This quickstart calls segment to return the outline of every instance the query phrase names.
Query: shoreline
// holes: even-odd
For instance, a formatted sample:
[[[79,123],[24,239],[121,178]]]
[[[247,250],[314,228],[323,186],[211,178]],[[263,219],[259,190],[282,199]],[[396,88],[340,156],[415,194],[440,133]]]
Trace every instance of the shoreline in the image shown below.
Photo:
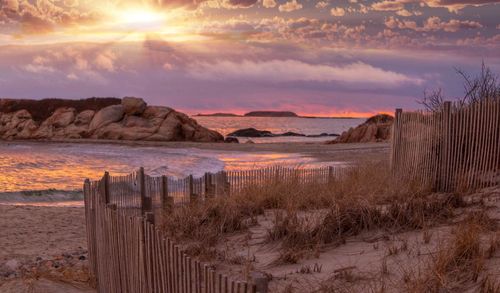
[[[178,141],[166,142],[144,141],[116,140],[90,139],[52,139],[50,140],[12,140],[10,141],[0,140],[0,144],[8,145],[11,144],[78,144],[101,145],[119,145],[133,147],[152,147],[178,149],[194,148],[203,150],[240,152],[249,153],[264,153],[268,152],[285,153],[295,153],[316,159],[319,162],[323,162],[340,160],[345,161],[350,161],[367,159],[371,154],[380,158],[389,153],[390,147],[389,142],[365,143],[328,144],[315,142],[284,142],[251,144],[243,143],[239,144],[229,143],[209,143]]]

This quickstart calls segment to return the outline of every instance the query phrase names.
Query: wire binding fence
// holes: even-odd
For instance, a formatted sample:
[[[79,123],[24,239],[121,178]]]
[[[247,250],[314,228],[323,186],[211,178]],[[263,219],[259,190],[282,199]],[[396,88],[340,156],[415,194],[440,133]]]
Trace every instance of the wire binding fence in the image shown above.
[[[500,100],[488,99],[466,106],[457,103],[445,102],[442,110],[434,112],[423,111],[407,112],[397,109],[394,122],[391,158],[391,166],[394,174],[402,178],[416,180],[431,187],[437,191],[447,192],[456,191],[472,191],[477,189],[500,184]]]
[[[254,280],[235,280],[216,271],[207,264],[190,257],[171,239],[165,236],[156,224],[176,205],[203,200],[218,196],[229,196],[249,186],[266,184],[274,180],[285,182],[292,180],[296,182],[322,184],[341,177],[346,167],[327,167],[311,169],[272,167],[259,170],[236,171],[209,173],[200,178],[189,177],[178,179],[165,176],[153,177],[146,175],[143,168],[136,172],[126,176],[111,176],[106,172],[102,179],[97,181],[86,180],[84,184],[84,194],[90,270],[98,292],[123,292],[140,293],[144,292],[207,293],[246,293],[255,292],[266,293],[264,289],[258,291]]]

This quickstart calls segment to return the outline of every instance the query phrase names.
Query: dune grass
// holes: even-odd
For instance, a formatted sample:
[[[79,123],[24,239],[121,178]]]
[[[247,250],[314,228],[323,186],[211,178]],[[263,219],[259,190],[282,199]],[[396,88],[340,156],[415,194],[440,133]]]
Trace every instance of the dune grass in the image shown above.
[[[424,228],[454,215],[453,210],[463,204],[459,195],[431,195],[430,189],[415,182],[405,182],[394,180],[386,162],[368,162],[357,168],[350,169],[342,176],[328,182],[315,182],[301,183],[298,177],[285,180],[277,178],[256,186],[250,186],[231,196],[214,198],[196,202],[175,208],[169,216],[164,219],[163,227],[169,234],[177,239],[203,243],[203,247],[214,247],[223,235],[243,231],[257,222],[256,217],[263,214],[265,210],[273,210],[274,224],[268,234],[268,241],[277,241],[281,242],[283,262],[294,262],[301,258],[305,251],[313,251],[324,244],[342,244],[346,237],[356,235],[363,231],[374,229],[384,229],[395,231]],[[208,253],[199,249],[194,249],[195,254]]]
[[[481,235],[486,232],[496,231],[496,222],[489,218],[485,210],[470,212],[463,221],[456,226],[452,233],[452,237],[438,248],[437,252],[433,254],[430,260],[420,274],[415,274],[404,281],[407,292],[419,293],[428,292],[456,292],[461,290],[467,285],[475,284],[480,292],[499,292],[500,286],[487,276],[483,277],[480,282],[481,275],[485,270],[485,261],[493,257],[500,244],[497,233],[489,242],[483,242]]]

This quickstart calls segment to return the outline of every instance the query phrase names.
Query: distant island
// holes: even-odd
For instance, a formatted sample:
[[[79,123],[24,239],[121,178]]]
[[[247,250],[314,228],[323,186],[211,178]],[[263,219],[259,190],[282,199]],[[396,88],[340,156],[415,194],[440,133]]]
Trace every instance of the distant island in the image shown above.
[[[323,119],[356,119],[356,117],[338,117],[316,116],[302,116],[295,113],[291,111],[252,111],[242,115],[231,113],[212,113],[204,114],[200,113],[192,116],[197,117],[284,117],[307,118],[316,119],[314,118]]]
[[[200,113],[195,115],[195,116],[200,117],[239,117],[241,116],[236,114],[230,113],[219,113],[203,114]]]
[[[295,113],[290,111],[254,111],[244,114],[245,117],[298,117],[300,116]]]

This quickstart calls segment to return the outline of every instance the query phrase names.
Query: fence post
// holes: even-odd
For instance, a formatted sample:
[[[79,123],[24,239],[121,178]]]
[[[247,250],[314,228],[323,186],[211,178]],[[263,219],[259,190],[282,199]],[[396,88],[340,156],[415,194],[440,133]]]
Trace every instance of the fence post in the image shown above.
[[[448,158],[449,146],[449,135],[451,112],[451,101],[445,101],[444,104],[442,122],[442,137],[443,141],[442,141],[440,157],[441,167],[440,177],[438,181],[439,183],[439,191],[446,191],[447,187],[447,180],[449,169],[449,162]]]
[[[333,182],[334,178],[334,170],[333,166],[329,166],[328,169],[328,184],[331,184]]]
[[[213,192],[212,183],[212,178],[210,173],[208,172],[207,171],[204,175],[205,187],[205,197],[207,198],[212,197],[212,190]]]
[[[395,111],[395,118],[393,124],[391,136],[392,143],[391,145],[392,149],[390,161],[390,166],[392,171],[395,172],[395,168],[400,167],[398,166],[399,152],[401,147],[400,144],[400,126],[399,121],[400,123],[401,115],[403,110],[401,108],[397,108]]]
[[[89,268],[90,278],[89,282],[91,286],[97,288],[97,278],[98,272],[97,274],[96,245],[96,239],[95,235],[96,231],[96,205],[98,204],[95,199],[91,190],[91,183],[89,179],[85,179],[84,186],[85,217],[86,225],[87,240]]]
[[[143,216],[146,212],[150,212],[152,209],[152,205],[151,198],[146,197],[146,193],[145,176],[144,169],[145,168],[141,167],[138,174],[139,178],[140,189],[141,201],[141,213]]]
[[[106,171],[104,174],[103,180],[104,188],[104,203],[106,204],[110,203],[109,188],[109,172]]]
[[[164,211],[170,212],[172,211],[174,204],[174,198],[168,194],[168,177],[164,175],[160,178],[162,179],[161,184],[162,182],[161,192],[162,212],[166,212]]]
[[[190,203],[193,203],[197,201],[198,199],[198,193],[197,195],[194,191],[194,186],[193,177],[191,174],[188,178],[189,182],[189,197]]]
[[[255,292],[260,293],[268,293],[268,284],[269,280],[268,280],[267,276],[262,273],[258,272],[251,272],[250,276],[251,274],[252,281],[255,285]]]
[[[222,171],[222,175],[223,193],[225,195],[229,195],[230,191],[231,185],[228,179],[227,173],[226,171]]]
[[[145,212],[144,218],[145,216],[145,221],[149,223],[154,225],[155,223],[154,218],[154,214],[151,212]]]
[[[197,195],[194,192],[194,186],[193,179],[193,175],[189,175],[187,179],[188,179],[188,191],[189,201],[192,202],[196,201],[196,199]]]

